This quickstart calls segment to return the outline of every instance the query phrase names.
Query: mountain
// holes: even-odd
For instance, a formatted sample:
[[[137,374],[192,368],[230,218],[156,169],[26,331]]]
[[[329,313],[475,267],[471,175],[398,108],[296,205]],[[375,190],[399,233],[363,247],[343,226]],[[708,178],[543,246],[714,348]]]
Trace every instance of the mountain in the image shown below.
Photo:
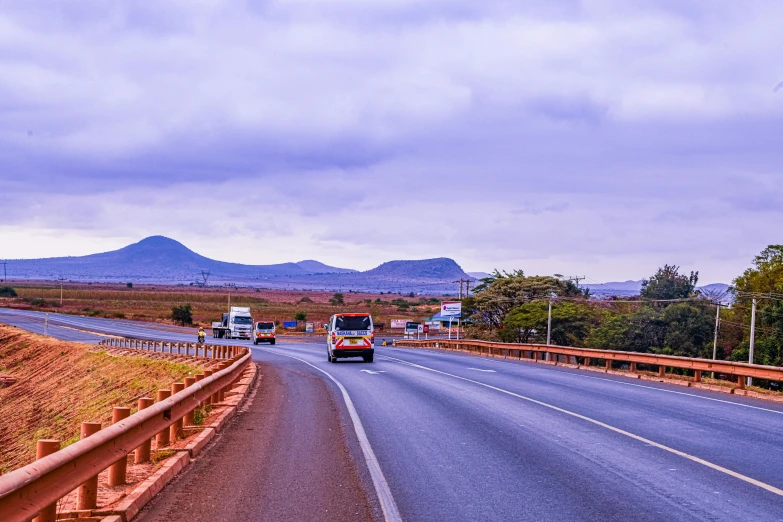
[[[300,275],[307,273],[303,268],[294,263],[254,266],[212,260],[196,253],[174,240],[161,236],[152,236],[118,250],[78,257],[68,257],[9,261],[15,277],[34,279],[65,277],[69,279],[102,280],[128,280],[173,281],[192,280],[201,274],[202,269],[217,274],[224,274],[242,278],[256,278],[260,276]]]
[[[158,283],[192,283],[201,280],[202,272],[209,271],[209,284],[235,283],[239,285],[271,288],[349,291],[379,291],[401,293],[420,292],[456,294],[459,288],[452,281],[468,277],[454,260],[443,258],[414,261],[390,261],[365,272],[330,266],[315,260],[265,265],[247,265],[214,260],[198,254],[179,242],[162,236],[152,236],[118,250],[78,257],[14,260],[8,261],[9,279],[55,279],[61,277],[74,281]]]
[[[479,280],[489,277],[490,274],[485,272],[467,272],[467,274],[471,277],[476,279]]]
[[[632,296],[640,294],[643,280],[631,280],[623,282],[610,282],[599,284],[586,284],[580,285],[584,288],[589,288],[592,295],[597,296]],[[715,283],[697,287],[702,294],[715,295],[726,293],[729,289],[729,285],[722,283]]]
[[[437,258],[432,259],[413,261],[394,261],[386,262],[377,267],[363,273],[370,276],[385,278],[395,278],[406,277],[416,279],[436,279],[440,280],[444,279],[465,278],[467,275],[456,262],[451,259],[445,258]]]
[[[295,263],[308,273],[315,274],[349,273],[357,272],[356,270],[333,267],[315,260],[306,260]]]

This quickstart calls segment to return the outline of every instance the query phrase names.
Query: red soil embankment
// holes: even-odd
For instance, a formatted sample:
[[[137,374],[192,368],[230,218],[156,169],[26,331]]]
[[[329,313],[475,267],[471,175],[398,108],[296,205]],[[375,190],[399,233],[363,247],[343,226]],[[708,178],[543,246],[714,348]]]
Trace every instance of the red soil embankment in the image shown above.
[[[190,361],[178,362],[152,359],[143,355],[117,357],[97,347],[84,344],[65,342],[28,333],[13,327],[0,325],[0,373],[14,378],[15,382],[9,386],[0,388],[0,475],[32,462],[35,458],[35,444],[38,439],[47,438],[60,440],[63,447],[78,440],[80,422],[100,422],[109,425],[113,406],[129,406],[135,413],[137,398],[145,396],[154,397],[156,390],[170,388],[172,382],[180,381],[189,374],[199,373],[199,366]]]

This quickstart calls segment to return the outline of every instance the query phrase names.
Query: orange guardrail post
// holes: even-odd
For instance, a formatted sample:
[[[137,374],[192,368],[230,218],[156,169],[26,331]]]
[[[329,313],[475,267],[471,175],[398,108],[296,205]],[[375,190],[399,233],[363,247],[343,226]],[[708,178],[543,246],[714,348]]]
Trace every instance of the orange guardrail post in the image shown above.
[[[664,365],[659,365],[658,371],[659,377],[664,378],[665,376],[666,370],[666,366]]]
[[[612,369],[612,360],[608,359],[605,362],[605,368],[607,371]]]
[[[127,455],[124,455],[123,458],[118,461],[109,468],[108,479],[108,486],[118,486],[126,483]],[[129,417],[130,415],[130,408],[126,407],[116,407],[113,408],[112,417],[112,424],[115,424]]]
[[[170,439],[173,443],[181,436],[184,422],[183,418],[180,418],[173,423],[170,427]],[[184,382],[182,383],[173,383],[171,387],[171,395],[174,395],[180,391],[184,390],[185,386]]]
[[[60,440],[44,439],[37,440],[36,449],[36,460],[39,460],[60,450]],[[42,509],[34,520],[34,522],[56,522],[57,518],[57,504],[53,503]]]
[[[191,410],[186,413],[183,419],[183,426],[190,426],[194,425],[194,410]],[[196,381],[196,377],[185,377],[184,382],[185,388],[192,386]]]
[[[169,434],[170,433],[169,426],[161,431],[156,435],[156,449],[159,449],[163,447],[168,445],[170,441]],[[157,402],[161,402],[167,399],[171,396],[171,390],[163,389],[157,391]]]
[[[206,406],[212,403],[211,401],[211,397],[212,396],[208,397],[201,403],[202,407]],[[214,374],[213,370],[204,370],[204,374],[205,378],[209,377]]]
[[[98,474],[90,478],[84,483],[78,487],[77,494],[77,510],[86,510],[95,509],[97,506]],[[98,432],[102,428],[100,423],[83,422],[81,425],[81,439],[84,439]]]
[[[134,463],[138,464],[150,461],[151,447],[151,439],[148,439],[135,449]],[[146,397],[138,398],[138,410],[140,411],[153,405],[154,402],[152,398]]]
[[[702,371],[700,370],[695,370],[694,373],[694,382],[698,382],[697,383],[702,381]]]

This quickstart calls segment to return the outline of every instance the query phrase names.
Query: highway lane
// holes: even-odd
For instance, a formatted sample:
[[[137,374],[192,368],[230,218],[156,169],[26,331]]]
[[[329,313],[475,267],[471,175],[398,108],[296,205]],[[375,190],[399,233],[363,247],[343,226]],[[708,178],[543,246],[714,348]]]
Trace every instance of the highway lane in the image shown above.
[[[781,450],[783,422],[779,407],[760,410],[652,389],[630,387],[611,379],[604,381],[550,367],[450,353],[384,348],[374,364],[343,362],[332,364],[325,361],[325,348],[311,345],[287,345],[255,350],[257,359],[274,362],[281,354],[294,355],[330,372],[343,383],[354,401],[405,520],[783,520],[783,498],[756,485],[576,417],[480,385],[399,362],[391,357],[484,383],[583,415],[717,464],[739,472],[778,488],[783,488],[783,454]]]
[[[783,520],[783,497],[768,489],[783,488],[783,407],[772,403],[582,371],[440,351],[379,348],[375,364],[349,361],[328,364],[322,344],[287,343],[253,349],[254,359],[281,367],[301,366],[301,374],[324,380],[339,404],[339,390],[320,372],[302,360],[333,375],[348,391],[404,520]],[[190,340],[192,335],[141,323],[117,321],[116,330],[141,332],[167,340]],[[76,318],[77,324],[112,329],[114,322],[95,318]]]

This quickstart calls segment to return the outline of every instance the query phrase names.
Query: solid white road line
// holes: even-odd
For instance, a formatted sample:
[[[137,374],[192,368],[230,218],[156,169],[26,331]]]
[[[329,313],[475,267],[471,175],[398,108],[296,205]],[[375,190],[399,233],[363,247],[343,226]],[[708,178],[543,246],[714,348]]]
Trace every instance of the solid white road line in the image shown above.
[[[500,392],[559,412],[583,420],[654,447],[661,449],[733,477],[766,490],[779,496],[783,496],[783,490],[700,458],[675,449],[586,416],[522,395],[504,389],[471,379],[459,376],[385,355],[381,357],[413,367],[465,381]]]
[[[546,370],[554,370],[573,375],[578,377],[614,383],[674,394],[680,395],[742,407],[752,409],[774,413],[783,415],[783,411],[770,409],[731,401],[707,397],[700,395],[638,384],[625,382],[623,381],[586,375],[580,373],[568,371],[562,368],[547,366],[542,366],[535,369]],[[486,362],[501,364],[504,362],[515,362],[514,358],[507,361],[502,359],[494,360],[488,358]],[[431,354],[441,355],[443,352],[435,350],[421,350]],[[476,357],[469,354],[463,354],[469,357]],[[467,368],[471,370],[476,368]],[[621,378],[624,376],[617,376]]]
[[[401,522],[402,518],[384,475],[368,439],[362,423],[350,397],[344,386],[333,376],[328,372],[299,357],[266,348],[253,348],[297,360],[311,367],[324,374],[335,383],[340,390],[350,416],[361,448],[363,453],[377,494],[384,514],[384,519],[388,522]]]
[[[783,411],[769,409],[735,402],[707,397],[695,394],[670,390],[649,386],[603,378],[585,375],[582,375],[581,377],[608,382],[658,391],[668,393],[687,396],[705,400],[717,402],[747,408],[768,412],[779,414],[783,415]]]

